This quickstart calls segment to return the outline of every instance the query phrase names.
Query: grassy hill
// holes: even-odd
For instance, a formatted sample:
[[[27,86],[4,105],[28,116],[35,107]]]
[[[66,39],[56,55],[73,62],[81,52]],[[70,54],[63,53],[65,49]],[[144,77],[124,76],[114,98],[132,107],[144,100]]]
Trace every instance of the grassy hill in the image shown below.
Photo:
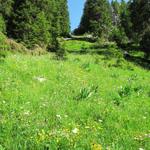
[[[102,150],[137,150],[141,148],[148,150],[150,146],[150,83],[150,71],[125,60],[114,57],[108,57],[110,53],[86,53],[82,55],[78,53],[74,54],[70,53],[65,61],[58,61],[54,59],[54,54],[48,54],[40,56],[36,56],[20,54],[8,54],[6,58],[0,60],[0,150],[9,149],[7,150],[43,149],[80,150]],[[69,41],[65,47],[79,51],[83,49],[89,49],[92,43],[76,42]],[[135,54],[139,56],[140,54]]]

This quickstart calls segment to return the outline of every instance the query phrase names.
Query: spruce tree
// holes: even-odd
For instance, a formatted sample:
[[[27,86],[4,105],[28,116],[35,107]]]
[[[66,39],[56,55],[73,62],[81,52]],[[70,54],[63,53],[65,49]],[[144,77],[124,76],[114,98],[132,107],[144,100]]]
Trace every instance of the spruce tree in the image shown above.
[[[131,20],[132,20],[133,25],[132,29],[134,32],[134,36],[135,34],[137,38],[139,43],[140,43],[141,48],[145,51],[148,56],[150,52],[149,44],[150,42],[150,25],[149,27],[150,23],[150,1],[148,0],[132,0],[134,1],[130,1]]]
[[[60,18],[59,16],[60,30],[60,35],[63,36],[68,36],[70,31],[69,15],[68,9],[67,0],[58,0],[58,10],[59,14]]]
[[[50,4],[51,4],[49,0],[39,0],[35,1],[29,0],[25,0],[19,1],[21,0],[15,0],[14,7],[14,13],[12,19],[12,23],[11,36],[15,38],[19,41],[21,41],[27,44],[27,46],[31,47],[35,45],[33,44],[38,44],[42,46],[45,45],[47,46],[51,40],[50,28],[51,26],[51,8],[52,8]]]
[[[125,33],[130,40],[132,37],[132,24],[130,14],[129,7],[129,3],[126,3],[125,0],[123,0],[121,1],[120,10],[120,15],[121,25],[124,30]]]
[[[63,36],[67,36],[70,31],[69,16],[67,1],[68,0],[35,0],[37,1],[29,0],[0,0],[0,31],[5,30],[5,23],[6,25],[7,35],[12,38],[16,39],[17,41],[25,43],[28,47],[32,47],[36,44],[43,46],[45,45],[47,47],[56,49],[57,45],[57,37]]]
[[[0,24],[1,28],[0,26],[1,30],[0,28],[1,31],[6,33],[6,30],[8,34],[8,23],[11,27],[11,17],[13,13],[13,5],[15,0],[0,0],[0,20],[1,24],[0,22],[1,26]]]
[[[137,35],[141,35],[144,34],[145,30],[146,31],[150,24],[150,1],[148,0],[134,0],[130,2],[130,4],[131,18],[133,25],[133,31],[137,33],[139,34]]]
[[[110,28],[109,28],[111,23],[110,10],[109,4],[107,0],[87,0],[85,4],[83,15],[81,19],[81,20],[78,31],[82,34],[90,32],[89,33],[95,34],[93,35],[96,36],[100,37],[104,34],[107,34]]]

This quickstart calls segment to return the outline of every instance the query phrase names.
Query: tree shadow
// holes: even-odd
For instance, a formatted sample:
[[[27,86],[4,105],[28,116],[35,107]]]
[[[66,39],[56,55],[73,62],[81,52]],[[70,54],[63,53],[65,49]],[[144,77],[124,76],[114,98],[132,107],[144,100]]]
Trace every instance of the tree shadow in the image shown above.
[[[145,69],[148,70],[150,70],[150,60],[149,60],[145,58],[143,58],[139,56],[132,56],[129,54],[127,55],[125,55],[124,58],[128,61],[132,62],[133,63],[136,65],[140,66]]]
[[[73,54],[83,54],[81,55],[86,54],[95,54],[107,56],[111,56],[111,52],[110,52],[106,50],[98,50],[88,49],[85,49],[81,50],[71,50],[70,52],[70,50],[66,52]]]

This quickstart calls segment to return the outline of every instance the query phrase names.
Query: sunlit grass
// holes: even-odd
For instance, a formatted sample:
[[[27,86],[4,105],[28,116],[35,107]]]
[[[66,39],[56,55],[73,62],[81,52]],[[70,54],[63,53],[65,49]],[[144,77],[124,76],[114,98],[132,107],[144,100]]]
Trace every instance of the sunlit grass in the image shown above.
[[[148,150],[150,146],[150,83],[150,72],[125,61],[120,65],[117,64],[117,60],[114,58],[107,60],[103,55],[67,55],[68,59],[65,61],[58,61],[54,59],[52,55],[35,56],[18,54],[12,54],[5,58],[4,61],[0,62],[0,149],[7,149],[11,150],[24,149],[60,149],[64,150],[83,149],[89,149],[98,150],[103,149],[118,150],[122,149],[127,150],[143,148],[143,149]]]

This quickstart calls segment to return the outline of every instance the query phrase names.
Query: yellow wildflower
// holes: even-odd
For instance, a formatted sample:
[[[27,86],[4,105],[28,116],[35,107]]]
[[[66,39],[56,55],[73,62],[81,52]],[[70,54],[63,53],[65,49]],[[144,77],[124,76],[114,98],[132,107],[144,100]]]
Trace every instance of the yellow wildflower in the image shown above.
[[[99,144],[92,144],[92,150],[102,150],[102,146]]]

